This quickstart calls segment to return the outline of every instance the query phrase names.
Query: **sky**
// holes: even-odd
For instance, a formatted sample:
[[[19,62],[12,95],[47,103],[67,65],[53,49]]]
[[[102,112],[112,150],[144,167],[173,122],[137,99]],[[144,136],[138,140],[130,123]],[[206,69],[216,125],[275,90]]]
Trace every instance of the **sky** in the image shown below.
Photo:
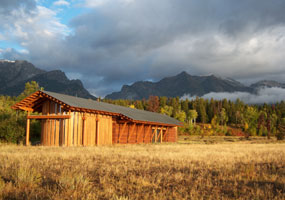
[[[60,69],[66,73],[69,78],[82,80],[83,84],[93,95],[102,97],[112,92],[120,90],[122,85],[141,80],[149,80],[156,81],[164,77],[175,75],[185,71],[193,75],[204,75],[211,74],[233,78],[243,83],[248,84],[261,80],[273,80],[284,82],[285,76],[285,0],[209,0],[205,1],[190,0],[55,0],[0,0],[0,59],[24,59],[30,61],[37,67],[47,70]]]

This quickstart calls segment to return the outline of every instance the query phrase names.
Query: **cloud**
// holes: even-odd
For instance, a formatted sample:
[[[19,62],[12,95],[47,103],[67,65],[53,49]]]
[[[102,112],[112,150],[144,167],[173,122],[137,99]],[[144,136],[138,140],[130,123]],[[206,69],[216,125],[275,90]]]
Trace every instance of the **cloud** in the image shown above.
[[[53,5],[60,6],[68,6],[71,4],[67,1],[63,0],[57,0],[59,1],[55,1],[53,4]]]
[[[19,9],[23,9],[27,12],[35,8],[36,4],[37,3],[33,0],[24,0],[26,1],[18,0],[1,0],[0,15],[5,14],[3,15],[7,15],[14,11]]]
[[[211,73],[234,78],[240,81],[250,83],[256,80],[265,79],[271,79],[283,81],[285,77],[284,61],[285,41],[285,0],[279,0],[270,1],[264,0],[245,0],[235,1],[221,0],[217,1],[171,0],[98,0],[94,1],[88,0],[83,1],[88,9],[80,15],[73,18],[68,25],[62,24],[57,17],[57,13],[53,10],[35,5],[35,0],[26,5],[22,5],[17,1],[11,1],[17,5],[14,10],[9,1],[5,1],[7,5],[2,11],[9,11],[9,15],[0,15],[0,34],[8,40],[15,40],[22,44],[29,54],[22,54],[22,58],[28,59],[37,66],[48,70],[59,68],[67,73],[80,74],[85,86],[98,95],[103,96],[115,90],[119,90],[123,84],[130,84],[135,81],[142,80],[156,80],[177,74],[183,70],[195,75]]]
[[[273,103],[280,102],[285,100],[285,88],[280,88],[274,87],[272,88],[260,88],[257,92],[257,94],[253,94],[245,92],[236,92],[232,93],[224,92],[211,92],[200,97],[202,98],[211,100],[210,99],[212,98],[216,100],[220,100],[227,99],[232,101],[236,101],[238,98],[244,102],[250,104],[254,104]],[[191,94],[186,94],[184,95],[183,95],[182,99],[195,99],[196,97],[189,95]]]

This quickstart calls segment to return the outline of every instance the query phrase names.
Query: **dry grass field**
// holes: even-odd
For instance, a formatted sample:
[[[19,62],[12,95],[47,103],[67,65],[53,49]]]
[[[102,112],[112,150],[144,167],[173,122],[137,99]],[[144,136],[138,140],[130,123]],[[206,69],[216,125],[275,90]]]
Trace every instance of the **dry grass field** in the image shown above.
[[[72,147],[68,148],[54,147],[30,147],[7,145],[0,145],[0,199],[285,199],[285,143],[265,143],[259,142],[255,143],[246,141],[234,142],[225,142],[213,144],[190,144],[182,142],[175,144],[141,145],[125,145],[98,147]]]

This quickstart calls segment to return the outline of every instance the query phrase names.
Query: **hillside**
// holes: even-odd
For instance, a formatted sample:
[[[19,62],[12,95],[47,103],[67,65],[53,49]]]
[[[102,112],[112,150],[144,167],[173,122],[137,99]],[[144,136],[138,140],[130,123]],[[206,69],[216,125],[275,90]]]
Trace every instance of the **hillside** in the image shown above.
[[[66,77],[65,73],[59,70],[47,71],[36,68],[33,64],[26,61],[18,61],[20,60],[12,61],[5,61],[1,60],[0,63],[0,94],[3,95],[18,96],[24,89],[26,82],[34,81],[38,82],[41,87],[44,87],[45,90],[76,96],[86,98],[97,99],[89,93],[84,87],[80,80],[70,80]]]

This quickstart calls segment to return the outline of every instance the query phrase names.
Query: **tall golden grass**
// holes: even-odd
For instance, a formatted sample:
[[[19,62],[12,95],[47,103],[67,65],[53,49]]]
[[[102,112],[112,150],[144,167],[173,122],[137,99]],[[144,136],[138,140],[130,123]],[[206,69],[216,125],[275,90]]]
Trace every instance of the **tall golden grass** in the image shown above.
[[[0,145],[0,199],[285,199],[285,143],[269,144],[251,144],[243,142],[238,143],[206,144],[170,144],[148,145],[127,145],[96,147],[30,147],[7,145]]]

